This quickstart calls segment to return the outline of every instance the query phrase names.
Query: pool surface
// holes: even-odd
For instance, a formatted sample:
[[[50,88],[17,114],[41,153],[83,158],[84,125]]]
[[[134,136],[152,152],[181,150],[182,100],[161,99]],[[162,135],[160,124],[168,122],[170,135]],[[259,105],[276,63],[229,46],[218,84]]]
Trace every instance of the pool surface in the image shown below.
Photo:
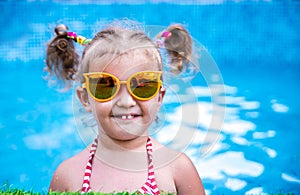
[[[300,194],[300,154],[299,150],[300,124],[299,82],[300,64],[300,1],[188,1],[184,4],[180,1],[145,1],[141,3],[112,3],[108,1],[100,4],[93,4],[91,0],[79,5],[77,1],[67,1],[63,3],[56,1],[0,1],[1,12],[0,23],[2,27],[0,39],[1,102],[0,121],[1,162],[0,186],[7,182],[12,186],[46,193],[53,173],[60,162],[85,148],[89,141],[89,135],[83,135],[81,127],[78,123],[77,103],[73,96],[74,89],[64,93],[60,93],[44,79],[45,54],[46,42],[52,38],[55,24],[64,23],[79,34],[90,37],[105,23],[110,20],[124,18],[134,19],[147,25],[167,26],[175,22],[184,24],[196,40],[203,45],[217,67],[218,79],[222,80],[225,93],[216,92],[207,81],[216,79],[212,73],[212,78],[202,72],[184,85],[174,83],[170,85],[160,117],[165,119],[159,132],[154,132],[153,137],[170,146],[175,130],[187,133],[192,132],[192,138],[183,150],[192,159],[200,174],[207,194],[242,194],[289,193]],[[215,109],[220,109],[224,114],[221,130],[212,127],[216,122],[213,117]],[[183,114],[192,112],[198,109],[195,121]]]

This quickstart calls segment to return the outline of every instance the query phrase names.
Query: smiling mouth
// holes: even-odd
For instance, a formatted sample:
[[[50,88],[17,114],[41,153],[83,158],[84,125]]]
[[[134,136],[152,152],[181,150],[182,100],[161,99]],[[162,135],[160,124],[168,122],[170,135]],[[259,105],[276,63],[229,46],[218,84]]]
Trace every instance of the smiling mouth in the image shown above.
[[[112,115],[112,117],[123,120],[131,120],[141,116],[142,115],[136,114],[121,114],[117,115]]]

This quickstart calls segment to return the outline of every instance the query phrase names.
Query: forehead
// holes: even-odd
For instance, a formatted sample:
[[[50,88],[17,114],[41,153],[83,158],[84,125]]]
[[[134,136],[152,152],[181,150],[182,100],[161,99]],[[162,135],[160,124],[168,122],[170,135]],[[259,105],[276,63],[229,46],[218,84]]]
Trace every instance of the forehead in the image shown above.
[[[124,53],[120,54],[109,54],[101,56],[101,58],[96,59],[91,62],[89,68],[89,72],[107,72],[116,75],[116,76],[121,75],[126,75],[141,71],[154,71],[161,70],[161,66],[159,53],[153,49],[147,49],[134,49]]]

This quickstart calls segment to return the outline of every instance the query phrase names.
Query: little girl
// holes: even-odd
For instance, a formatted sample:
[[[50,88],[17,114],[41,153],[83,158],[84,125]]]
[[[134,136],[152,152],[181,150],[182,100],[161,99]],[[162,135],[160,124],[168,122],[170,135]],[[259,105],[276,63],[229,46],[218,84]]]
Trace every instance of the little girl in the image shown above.
[[[63,192],[68,191],[85,193],[93,191],[106,193],[115,192],[137,192],[141,194],[153,194],[157,195],[163,192],[173,193],[181,195],[199,195],[204,194],[202,182],[191,160],[185,154],[167,148],[148,135],[148,128],[155,119],[163,101],[166,90],[162,83],[163,77],[162,73],[163,69],[162,59],[159,48],[165,46],[174,70],[179,73],[185,64],[187,65],[191,56],[191,38],[187,31],[180,25],[173,25],[160,34],[155,43],[141,31],[124,27],[119,23],[115,23],[109,27],[97,33],[95,37],[91,40],[85,38],[68,31],[67,27],[63,25],[58,26],[55,31],[57,35],[48,45],[47,56],[47,63],[48,71],[64,81],[78,79],[82,84],[76,88],[77,95],[84,109],[88,112],[92,112],[98,126],[98,135],[92,144],[78,154],[61,163],[55,172],[51,182],[49,190]],[[79,65],[78,55],[75,51],[72,41],[76,41],[85,46]]]

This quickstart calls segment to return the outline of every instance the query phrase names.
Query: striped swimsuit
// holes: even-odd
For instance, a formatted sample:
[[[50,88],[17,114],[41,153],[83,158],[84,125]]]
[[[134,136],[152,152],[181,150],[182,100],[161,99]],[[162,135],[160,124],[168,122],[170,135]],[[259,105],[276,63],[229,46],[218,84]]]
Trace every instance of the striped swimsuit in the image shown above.
[[[159,195],[160,193],[155,179],[153,162],[152,155],[153,148],[151,138],[150,140],[150,136],[147,141],[146,147],[148,156],[148,176],[147,180],[143,186],[137,191],[142,194],[153,195]],[[95,139],[90,149],[90,152],[88,161],[85,170],[83,183],[81,193],[92,192],[92,190],[90,186],[90,179],[92,171],[92,166],[93,160],[97,147],[97,139]]]

